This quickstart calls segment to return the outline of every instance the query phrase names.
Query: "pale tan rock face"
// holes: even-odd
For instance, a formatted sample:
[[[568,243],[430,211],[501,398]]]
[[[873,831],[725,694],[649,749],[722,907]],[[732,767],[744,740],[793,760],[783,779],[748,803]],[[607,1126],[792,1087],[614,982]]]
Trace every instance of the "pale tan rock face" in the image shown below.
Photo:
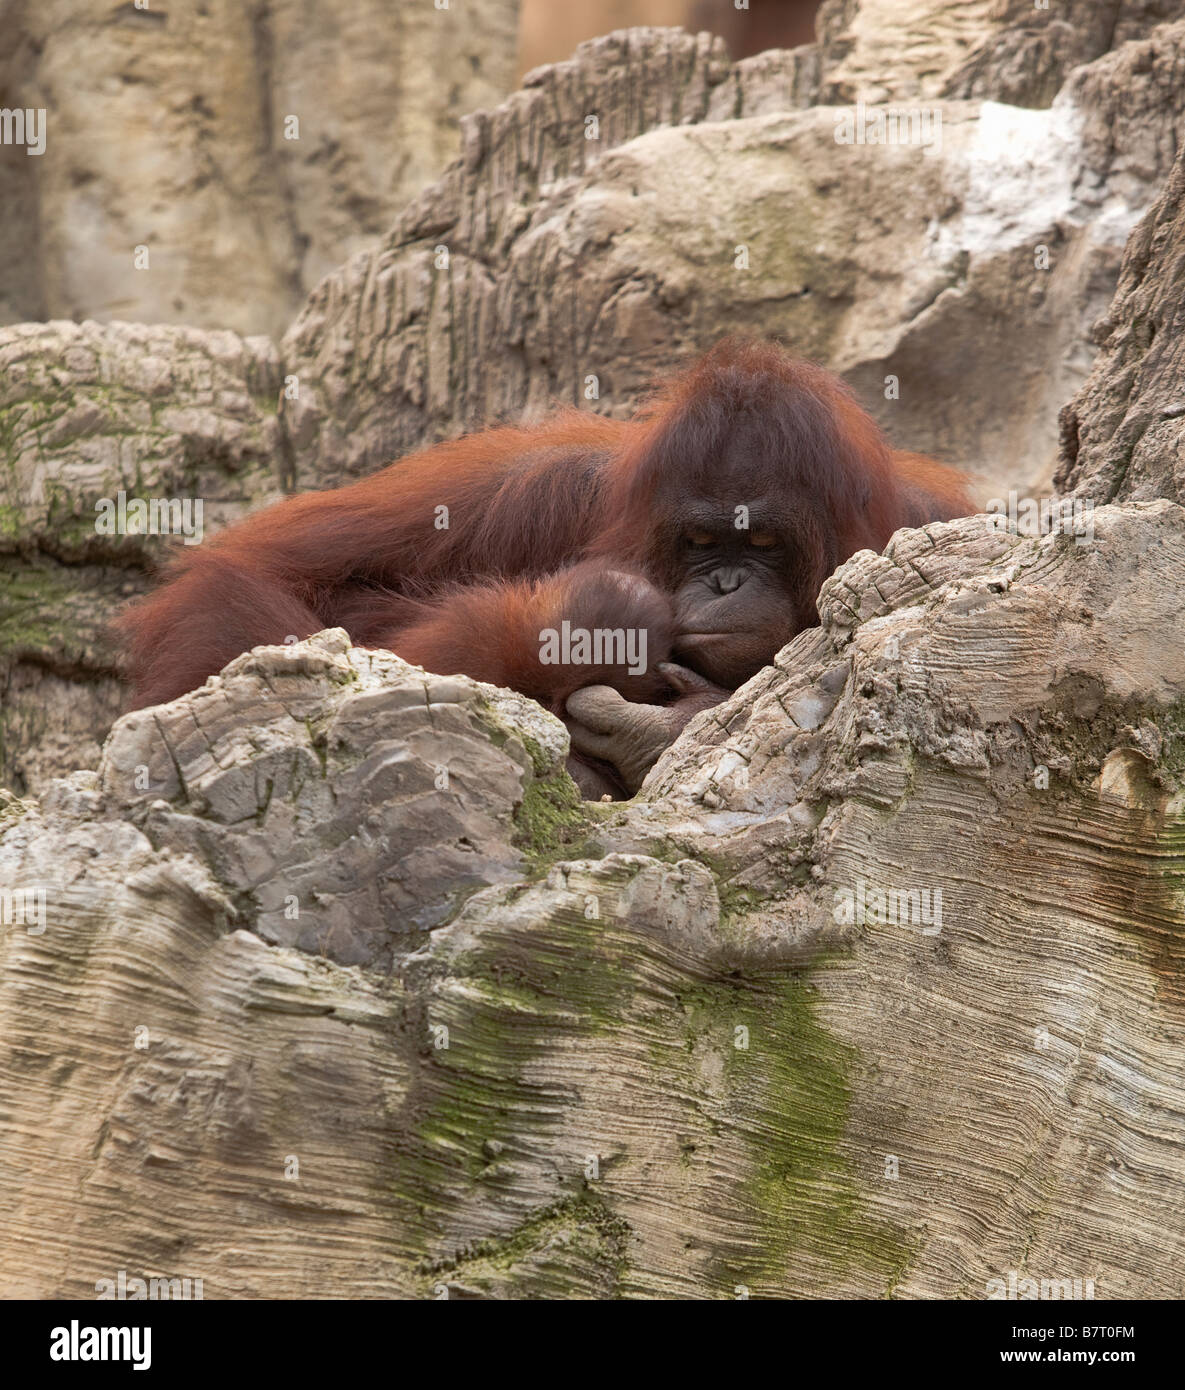
[[[899,533],[884,556],[856,555],[824,589],[822,627],[803,634],[728,703],[696,720],[630,805],[596,809],[562,801],[562,728],[530,703],[348,648],[340,632],[242,657],[200,692],[118,724],[97,775],[81,773],[3,811],[0,856],[6,920],[0,940],[0,1221],[9,1243],[0,1294],[88,1296],[117,1278],[201,1278],[204,1297],[986,1297],[1022,1278],[1063,1296],[1182,1297],[1185,1239],[1176,1208],[1184,1152],[1185,998],[1182,987],[1185,656],[1163,638],[1180,613],[1185,572],[1185,509],[1164,501],[1101,508],[1088,544],[1066,534],[1022,538],[979,518]]]
[[[468,157],[416,203],[379,249],[348,264],[320,286],[284,340],[281,354],[301,380],[300,397],[282,405],[300,476],[340,479],[371,471],[393,455],[495,418],[541,412],[554,399],[627,416],[647,388],[728,331],[774,335],[847,376],[899,446],[934,453],[980,476],[987,492],[1049,485],[1057,450],[1057,410],[1082,382],[1091,360],[1089,329],[1110,298],[1125,237],[1170,170],[1185,97],[1180,75],[1185,25],[1165,26],[1076,72],[1055,108],[1035,110],[988,102],[940,101],[927,107],[941,135],[931,146],[835,141],[852,109],[787,110],[801,64],[724,64],[719,46],[667,32],[633,31],[584,48],[573,63],[547,69],[509,104],[467,126]],[[583,139],[590,92],[598,93],[599,140]]]
[[[1074,68],[1147,33],[1159,23],[1185,18],[1182,0],[1063,0],[1040,9],[1030,0],[825,0],[816,22],[822,51],[821,99],[825,101],[891,101],[945,98],[987,98],[1028,107],[1049,106]]]
[[[407,213],[385,245],[327,280],[286,339],[132,323],[26,325],[0,334],[0,691],[4,758],[36,798],[0,802],[0,1296],[87,1298],[130,1281],[177,1280],[214,1297],[993,1297],[1030,1279],[1036,1297],[1184,1297],[1185,857],[1185,515],[1180,498],[1183,155],[1130,241],[1094,375],[1066,413],[1060,481],[1096,508],[1084,534],[1018,535],[982,516],[898,533],[882,555],[856,554],[822,589],[819,624],[667,751],[631,804],[583,806],[563,774],[564,729],[531,701],[352,648],[341,631],[243,655],[200,691],[117,722],[94,772],[51,773],[97,752],[117,673],[100,625],[162,549],[156,538],[95,531],[94,501],[121,489],[201,494],[218,525],[284,489],[363,473],[410,444],[604,380],[603,408],[628,411],[643,383],[730,327],[780,334],[842,369],[874,401],[890,369],[905,389],[878,409],[899,441],[988,454],[1001,480],[1046,460],[1052,395],[1086,376],[1083,318],[1110,294],[1125,231],[1170,168],[1181,110],[1180,24],[1144,32],[1170,5],[1114,5],[1118,48],[1074,72],[1045,110],[1060,59],[1009,0],[951,43],[951,6],[928,5],[902,92],[954,64],[975,100],[943,99],[943,151],[834,146],[831,111],[811,110],[827,60],[861,72],[885,11],[844,0],[824,13],[853,43],[733,66],[711,42],[649,32],[605,40],[466,127],[464,159]],[[981,100],[1026,71],[1028,110]],[[603,118],[601,144],[583,142],[590,100]]]
[[[95,764],[100,744],[126,698],[106,624],[125,602],[146,590],[149,566],[182,539],[99,528],[99,506],[131,498],[201,502],[202,535],[283,493],[290,465],[275,413],[282,379],[275,345],[265,338],[163,325],[58,322],[0,330],[0,419],[3,423],[0,477],[0,781],[19,790],[35,788],[71,767]]]
[[[422,443],[569,400],[623,417],[648,387],[728,331],[772,334],[844,373],[896,443],[952,460],[975,474],[981,498],[1048,486],[1057,450],[1057,412],[1083,383],[1093,355],[1088,328],[1108,306],[1126,233],[1170,170],[1184,98],[1182,25],[1161,25],[1075,72],[1053,110],[1027,110],[984,101],[941,101],[942,150],[835,143],[836,110],[814,106],[825,44],[730,64],[720,42],[663,30],[630,31],[585,47],[571,62],[541,70],[503,106],[465,121],[464,156],[402,216],[377,252],[359,254],[322,283],[282,341],[188,328],[57,324],[0,330],[0,441],[8,461],[0,476],[0,779],[23,792],[78,764],[92,764],[121,697],[102,628],[122,600],[142,590],[165,545],[156,538],[78,543],[78,523],[119,490],[203,496],[210,531],[287,489],[327,486],[373,470]],[[585,140],[587,116],[596,115],[598,140]]]
[[[998,8],[995,0],[968,0],[964,3],[936,0],[827,0],[818,17],[817,28],[832,59],[825,66],[824,89],[829,98],[845,102],[862,96],[869,101],[942,97],[948,79],[978,44],[999,33],[1004,25],[993,17]]]
[[[1162,195],[1132,235],[1126,249],[1119,286],[1112,305],[1095,330],[1101,350],[1087,381],[1061,414],[1062,442],[1057,481],[1062,491],[1102,501],[1117,499],[1185,498],[1185,336],[1181,331],[1181,309],[1185,286],[1185,152],[1179,158]]]
[[[141,827],[157,849],[209,861],[234,902],[252,902],[253,929],[266,940],[350,964],[383,965],[418,946],[425,934],[454,915],[468,892],[519,876],[524,866],[512,813],[534,779],[560,778],[567,743],[560,723],[524,697],[465,681],[426,676],[389,653],[350,651],[346,634],[336,629],[314,642],[248,652],[185,703],[134,712],[119,722],[105,748],[97,776],[106,806]]]
[[[9,6],[23,39],[9,71],[8,101],[48,112],[47,148],[39,157],[10,156],[3,167],[25,199],[7,230],[6,255],[18,240],[23,256],[0,268],[0,322],[17,318],[136,319],[278,335],[321,276],[380,235],[407,200],[440,172],[457,151],[459,115],[500,101],[514,84],[518,0],[473,0],[446,9],[376,0],[313,6],[282,0],[251,6],[216,0],[200,6],[123,6],[81,18],[72,3]],[[148,247],[149,268],[132,268],[137,246]]]

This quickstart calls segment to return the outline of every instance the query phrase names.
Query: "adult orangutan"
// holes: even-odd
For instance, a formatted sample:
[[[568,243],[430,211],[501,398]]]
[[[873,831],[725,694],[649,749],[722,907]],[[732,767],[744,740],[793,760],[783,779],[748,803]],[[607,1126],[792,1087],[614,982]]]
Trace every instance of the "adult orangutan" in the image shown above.
[[[816,597],[823,581],[857,549],[881,550],[896,529],[966,514],[972,509],[959,474],[927,458],[893,451],[838,377],[767,342],[726,340],[653,396],[632,421],[620,422],[566,408],[533,427],[490,429],[426,449],[350,486],[288,498],[176,557],[161,586],[122,616],[137,707],[166,701],[194,688],[250,647],[342,625],[358,645],[388,648],[425,669],[509,686],[566,715],[583,764],[574,769],[587,792],[635,788],[648,766],[694,712],[718,701],[758,671],[795,633],[817,622]]]

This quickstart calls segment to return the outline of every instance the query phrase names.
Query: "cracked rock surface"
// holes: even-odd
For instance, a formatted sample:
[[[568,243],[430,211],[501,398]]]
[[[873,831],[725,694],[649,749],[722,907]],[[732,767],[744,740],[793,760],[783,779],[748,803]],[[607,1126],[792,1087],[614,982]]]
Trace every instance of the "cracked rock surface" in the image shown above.
[[[1185,1149],[1183,941],[1185,657],[1163,635],[1181,609],[1185,510],[1165,500],[1098,510],[1092,538],[1015,536],[980,518],[899,533],[883,556],[859,553],[825,587],[821,622],[723,706],[698,717],[629,805],[588,806],[563,795],[563,728],[528,702],[349,648],[340,632],[242,657],[200,691],[117,724],[100,765],[4,809],[0,869],[11,896],[0,954],[0,1086],[10,1102],[0,1132],[4,1294],[89,1296],[104,1277],[202,1277],[205,1297],[490,1297],[983,1296],[1013,1272],[1055,1292],[1089,1280],[1096,1297],[1181,1297],[1185,1234],[1174,1217]]]
[[[243,655],[197,693],[117,722],[99,758],[101,682],[115,679],[97,636],[101,613],[141,578],[154,538],[99,539],[85,523],[95,498],[146,476],[158,488],[202,488],[230,517],[281,487],[347,476],[496,404],[529,404],[584,365],[551,349],[576,324],[623,407],[644,373],[724,326],[790,330],[853,379],[899,371],[905,424],[922,393],[938,439],[944,399],[980,401],[966,428],[1021,471],[1043,454],[1055,391],[1084,379],[1083,317],[1110,294],[1125,229],[1152,198],[1175,153],[1181,25],[1172,3],[1110,4],[1109,34],[1074,4],[1074,71],[1017,5],[919,3],[919,68],[899,73],[902,94],[941,79],[948,122],[942,158],[884,159],[829,191],[808,106],[844,62],[853,82],[889,31],[881,0],[828,0],[818,50],[728,67],[712,44],[661,33],[616,36],[532,77],[511,103],[469,124],[464,160],[404,218],[383,249],[327,281],[283,345],[191,330],[60,324],[5,331],[0,443],[9,443],[0,624],[5,757],[36,796],[0,799],[0,1295],[92,1298],[106,1279],[201,1279],[205,1297],[984,1297],[1026,1279],[1037,1297],[1185,1297],[1185,987],[1185,658],[1179,636],[1185,581],[1178,428],[1182,159],[1131,237],[1094,374],[1065,415],[1060,480],[1094,508],[1086,531],[1017,535],[984,516],[897,533],[882,555],[859,552],[822,589],[820,619],[732,698],[694,721],[629,804],[581,804],[564,772],[564,728],[528,700],[350,647],[341,631]],[[759,266],[748,297],[711,280],[712,203],[750,175],[769,184],[779,257]],[[606,143],[579,154],[556,134],[587,82],[604,100]],[[875,220],[905,189],[954,201],[934,232]],[[661,221],[674,159],[701,190],[676,246]],[[427,281],[424,253],[443,239],[459,249],[449,281]],[[499,376],[454,356],[459,341],[498,347]],[[565,274],[578,263],[606,310],[590,319]],[[274,403],[293,360],[306,385],[299,410]],[[1008,109],[985,100],[1024,70],[1035,78]],[[871,293],[884,341],[854,314],[852,287]],[[1032,276],[1034,238],[1060,249],[1045,280]],[[86,748],[99,769],[51,777]]]
[[[378,245],[354,255],[319,282],[288,329],[269,337],[159,325],[59,321],[0,328],[0,783],[26,794],[76,766],[92,766],[120,703],[116,657],[102,631],[121,603],[142,590],[167,538],[94,534],[95,502],[116,497],[202,498],[208,533],[286,491],[329,486],[371,471],[419,445],[500,419],[536,414],[556,399],[625,417],[649,386],[730,331],[774,335],[845,375],[896,443],[967,467],[983,497],[1048,488],[1058,451],[1058,409],[1082,386],[1094,355],[1089,330],[1112,296],[1125,237],[1170,174],[1185,106],[1185,27],[1174,3],[1123,3],[1108,30],[1074,10],[1075,67],[1050,57],[1048,90],[1021,93],[991,44],[1044,43],[1054,19],[963,0],[909,0],[917,43],[901,53],[899,0],[846,0],[825,10],[819,44],[731,63],[720,41],[659,28],[622,31],[582,46],[570,61],[535,70],[506,102],[464,118],[461,158],[397,216]],[[872,62],[894,78],[883,99],[924,99],[942,121],[942,149],[835,143],[837,109]],[[1105,447],[1093,411],[1111,419],[1127,395],[1122,361],[1111,385],[1083,401],[1083,468]],[[954,79],[977,52],[972,77]]]
[[[40,319],[139,320],[276,335],[324,273],[380,236],[397,212],[456,156],[459,114],[499,102],[514,84],[519,0],[469,0],[450,6],[369,0],[309,5],[299,0],[204,0],[200,7],[121,4],[81,11],[69,0],[5,0],[0,76],[5,108],[44,109],[42,153],[33,158],[7,135],[0,147],[0,323]],[[132,264],[138,247],[149,252],[149,263]]]

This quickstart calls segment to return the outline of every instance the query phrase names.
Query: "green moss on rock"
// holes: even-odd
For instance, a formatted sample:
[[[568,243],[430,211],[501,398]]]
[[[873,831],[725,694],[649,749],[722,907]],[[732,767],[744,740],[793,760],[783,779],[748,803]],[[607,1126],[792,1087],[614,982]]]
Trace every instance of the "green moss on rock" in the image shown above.
[[[534,876],[542,875],[553,863],[563,860],[584,858],[593,853],[592,837],[599,816],[592,803],[584,801],[578,788],[566,771],[561,770],[548,777],[528,780],[514,815],[516,829],[513,841],[526,858]]]

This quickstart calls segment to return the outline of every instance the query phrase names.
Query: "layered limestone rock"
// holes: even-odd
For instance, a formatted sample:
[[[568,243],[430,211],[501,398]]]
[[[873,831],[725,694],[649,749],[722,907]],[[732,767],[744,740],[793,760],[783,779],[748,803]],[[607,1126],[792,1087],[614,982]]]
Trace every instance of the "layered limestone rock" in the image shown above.
[[[450,7],[371,0],[306,5],[296,0],[261,0],[248,6],[222,0],[191,6],[125,4],[83,13],[69,0],[9,0],[3,7],[8,56],[0,59],[0,107],[44,112],[42,151],[30,158],[24,145],[1,144],[0,322],[57,318],[134,319],[278,336],[318,280],[348,256],[376,241],[399,210],[456,156],[460,114],[498,103],[512,87],[516,66],[518,0],[468,0]]]
[[[1073,69],[1148,33],[1159,23],[1185,18],[1182,0],[1058,0],[1058,4],[1038,5],[1031,0],[823,0],[817,23],[824,59],[821,86],[824,101],[893,101],[947,97],[992,99],[1020,106],[1045,107],[1052,103]]]
[[[40,789],[52,775],[93,762],[120,699],[103,625],[168,551],[161,536],[80,536],[97,503],[127,497],[202,500],[209,531],[286,490],[330,485],[372,470],[426,441],[563,401],[628,416],[645,390],[729,330],[774,335],[844,373],[896,441],[966,466],[982,498],[1047,488],[1057,450],[1057,410],[1084,382],[1093,352],[1087,329],[1110,299],[1125,236],[1170,170],[1182,114],[1185,25],[1159,23],[1172,7],[1126,5],[1110,35],[1119,46],[1072,72],[1052,110],[929,97],[929,144],[857,144],[855,108],[819,107],[821,62],[852,55],[833,11],[818,45],[730,64],[721,42],[672,30],[631,30],[584,46],[571,61],[536,71],[504,105],[465,120],[463,157],[401,218],[380,249],[356,256],[323,282],[283,341],[187,329],[114,324],[38,325],[0,330],[0,448],[0,781],[20,792]],[[925,46],[898,55],[901,72],[929,64]],[[988,30],[960,29],[968,52]],[[847,4],[844,25],[872,13]],[[986,76],[973,91],[994,95]]]
[[[1062,414],[1062,445],[1057,481],[1060,490],[1100,502],[1118,499],[1185,498],[1185,152],[1181,154],[1162,195],[1129,240],[1116,297],[1096,331],[1101,350],[1088,380]]]
[[[1164,638],[1180,614],[1185,572],[1185,510],[1161,501],[1100,509],[1081,533],[1021,538],[980,518],[900,533],[884,556],[855,556],[825,588],[821,622],[725,705],[698,718],[627,807],[585,807],[563,797],[561,727],[530,705],[347,648],[339,633],[241,658],[200,692],[118,724],[98,775],[82,773],[4,811],[0,866],[6,896],[0,982],[3,1294],[86,1296],[117,1277],[202,1280],[204,1297],[986,1297],[1028,1278],[1042,1297],[1181,1297],[1185,1234],[1173,1217],[1185,1150],[1183,654]],[[430,870],[416,847],[425,826],[440,848]]]
[[[269,340],[181,327],[57,322],[23,325],[0,332],[0,764],[0,782],[18,790],[43,786],[50,777],[76,766],[93,766],[104,738],[125,699],[106,624],[124,602],[147,588],[147,568],[170,541],[158,528],[177,521],[189,532],[173,534],[172,543],[183,546],[281,493],[291,475],[276,413],[281,384],[279,357]],[[135,503],[166,503],[169,511],[138,518]]]
[[[1057,450],[1057,409],[1082,383],[1091,361],[1089,326],[1107,306],[1125,238],[1170,171],[1185,102],[1181,71],[1185,24],[1167,25],[1075,72],[1052,110],[1027,110],[994,102],[932,101],[888,125],[887,108],[810,107],[776,54],[729,67],[719,43],[670,31],[629,31],[582,47],[573,62],[542,70],[499,111],[467,122],[465,158],[406,213],[382,245],[324,280],[284,340],[282,354],[301,390],[281,407],[299,472],[333,481],[365,473],[414,446],[501,418],[542,412],[553,399],[627,416],[647,388],[727,332],[773,334],[844,374],[901,446],[932,452],[980,474],[988,491],[1048,487]]]

